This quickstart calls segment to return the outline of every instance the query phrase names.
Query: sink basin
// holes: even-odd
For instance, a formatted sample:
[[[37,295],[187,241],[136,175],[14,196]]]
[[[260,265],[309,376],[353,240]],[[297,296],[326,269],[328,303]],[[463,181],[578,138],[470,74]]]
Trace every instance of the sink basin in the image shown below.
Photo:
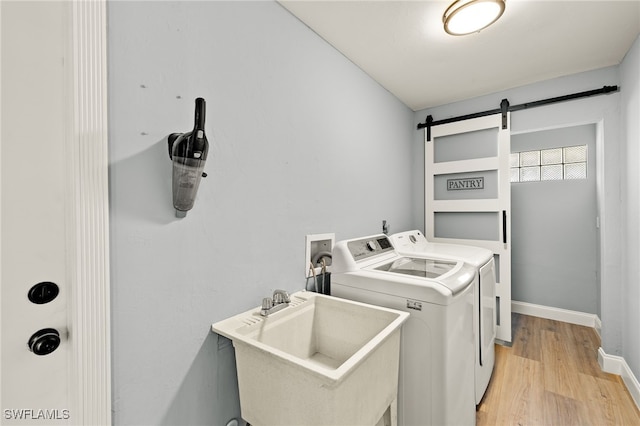
[[[409,313],[304,291],[291,295],[289,306],[266,317],[260,315],[260,307],[213,324],[213,331],[232,340],[235,349],[242,418],[253,425],[331,425],[335,424],[354,425],[375,425],[390,407],[394,408],[397,394],[401,326],[408,317]]]

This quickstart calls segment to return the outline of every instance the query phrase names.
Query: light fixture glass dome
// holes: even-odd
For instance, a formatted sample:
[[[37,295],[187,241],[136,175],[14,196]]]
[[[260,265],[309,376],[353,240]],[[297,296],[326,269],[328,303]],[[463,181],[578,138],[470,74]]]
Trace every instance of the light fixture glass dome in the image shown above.
[[[452,35],[465,35],[480,31],[495,22],[503,13],[505,9],[505,0],[457,0],[449,6],[443,15],[444,28],[446,32]]]

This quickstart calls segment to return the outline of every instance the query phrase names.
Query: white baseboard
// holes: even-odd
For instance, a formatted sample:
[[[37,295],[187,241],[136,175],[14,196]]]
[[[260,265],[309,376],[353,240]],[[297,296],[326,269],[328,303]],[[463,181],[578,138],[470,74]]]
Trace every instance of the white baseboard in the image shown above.
[[[525,302],[511,301],[512,312],[539,317],[554,320],[585,326],[592,327],[600,334],[601,322],[597,315],[574,311],[564,309],[533,304]]]
[[[598,361],[601,368],[604,372],[620,375],[623,380],[637,407],[640,409],[640,384],[624,358],[619,356],[609,355],[605,353],[601,346],[598,350]]]
[[[601,334],[602,324],[600,318],[596,316],[596,322],[595,329],[599,337],[600,336],[601,338]]]

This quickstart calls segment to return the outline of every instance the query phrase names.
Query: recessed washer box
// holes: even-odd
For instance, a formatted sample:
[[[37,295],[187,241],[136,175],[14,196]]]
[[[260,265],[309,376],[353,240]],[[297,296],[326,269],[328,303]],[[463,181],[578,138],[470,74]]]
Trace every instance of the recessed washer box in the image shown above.
[[[305,256],[305,277],[309,278],[312,276],[311,269],[311,264],[317,257],[324,258],[327,266],[331,266],[331,257],[321,255],[327,253],[331,254],[335,240],[335,233],[326,233],[324,234],[308,234],[305,238],[306,243]],[[321,266],[316,263],[314,266],[315,275],[319,275],[321,272]]]

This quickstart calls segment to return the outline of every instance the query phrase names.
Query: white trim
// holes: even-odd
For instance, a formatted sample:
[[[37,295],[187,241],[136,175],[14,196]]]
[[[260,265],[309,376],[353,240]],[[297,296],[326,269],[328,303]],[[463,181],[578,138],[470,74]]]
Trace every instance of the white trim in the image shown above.
[[[601,333],[602,325],[600,318],[596,316],[595,320],[595,330],[597,333],[599,337],[601,337]]]
[[[511,301],[512,312],[539,317],[554,320],[585,326],[592,327],[599,331],[601,327],[601,322],[597,315],[547,306],[533,304],[525,302],[515,301]]]
[[[70,89],[68,146],[70,210],[69,215],[69,266],[72,304],[70,308],[69,339],[71,345],[70,386],[72,393],[70,397],[73,423],[87,425],[111,425],[110,300],[109,267],[108,155],[106,21],[106,0],[76,0],[71,5],[69,44],[71,64],[69,68]]]
[[[602,370],[605,372],[613,374],[620,375],[622,379],[637,407],[640,409],[640,384],[624,358],[619,356],[609,355],[605,353],[601,346],[598,350],[598,362]]]
[[[2,102],[0,102],[0,142],[2,141],[2,136],[1,138],[2,130]],[[2,72],[2,68],[0,65],[0,99],[2,99]],[[2,198],[0,195],[0,225],[2,222]],[[1,170],[2,158],[2,144],[0,143],[0,168]],[[1,266],[2,254],[2,248],[3,244],[0,244],[0,264]],[[0,382],[0,402],[3,400],[2,395],[2,386]],[[2,346],[2,339],[0,339],[0,360],[1,362]],[[4,241],[2,237],[2,226],[0,226],[0,241]],[[0,24],[2,20],[2,8],[0,5]],[[2,173],[0,173],[0,188],[2,188]],[[2,330],[2,315],[0,315],[0,330]],[[2,288],[2,274],[0,274],[0,289]],[[0,31],[0,46],[2,46],[2,37],[1,35],[2,31]],[[0,290],[0,305],[2,300],[2,291]]]

